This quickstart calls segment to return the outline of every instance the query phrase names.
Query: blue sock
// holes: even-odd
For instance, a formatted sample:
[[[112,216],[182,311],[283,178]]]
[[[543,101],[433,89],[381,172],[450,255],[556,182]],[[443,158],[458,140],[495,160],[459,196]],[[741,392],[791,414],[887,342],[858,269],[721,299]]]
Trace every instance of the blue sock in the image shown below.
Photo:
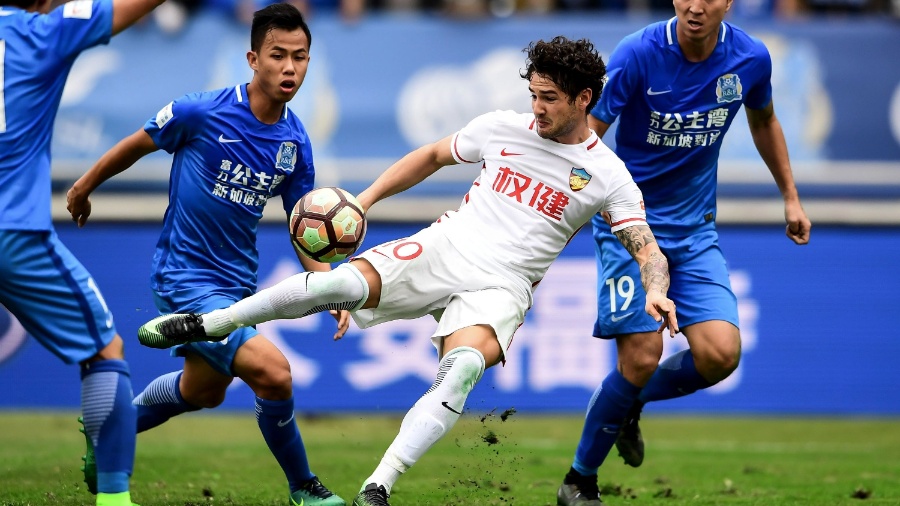
[[[133,472],[136,438],[136,411],[131,402],[133,395],[128,364],[123,360],[103,360],[83,365],[81,370],[82,388],[82,409],[85,432],[91,439],[94,449],[97,467],[97,485],[99,493],[121,493],[129,490],[129,479]]]
[[[680,397],[708,387],[714,385],[701,376],[696,369],[692,353],[687,349],[672,355],[662,362],[654,373],[641,393],[638,399],[643,403]]]
[[[256,396],[256,414],[259,427],[268,446],[286,475],[292,493],[299,489],[302,483],[314,477],[309,467],[305,448],[297,425],[294,419],[294,402],[293,398],[277,401],[263,399]]]
[[[632,384],[624,378],[619,371],[613,370],[604,380],[593,395],[588,408],[581,438],[578,445],[572,467],[580,474],[586,476],[596,475],[599,468],[615,443],[620,427],[628,411],[640,393],[641,388]]]
[[[137,409],[137,432],[142,432],[153,428],[163,423],[169,419],[184,412],[195,411],[201,409],[184,401],[179,388],[179,382],[183,371],[176,371],[158,377],[148,384],[142,393],[133,399],[133,403]]]

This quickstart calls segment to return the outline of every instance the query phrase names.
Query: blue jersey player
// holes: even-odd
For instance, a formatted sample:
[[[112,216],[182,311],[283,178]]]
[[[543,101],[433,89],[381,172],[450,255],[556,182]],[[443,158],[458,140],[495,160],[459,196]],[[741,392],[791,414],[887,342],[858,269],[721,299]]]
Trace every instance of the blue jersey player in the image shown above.
[[[288,4],[274,4],[255,13],[251,31],[251,48],[246,57],[254,74],[250,83],[213,91],[186,95],[165,106],[139,130],[113,147],[68,191],[68,209],[79,225],[84,225],[90,214],[90,193],[105,180],[122,171],[158,148],[174,154],[170,178],[169,203],[154,257],[151,285],[159,312],[209,312],[232,304],[256,292],[258,257],[256,239],[258,224],[268,199],[280,194],[287,214],[302,195],[313,188],[314,168],[310,141],[304,126],[286,105],[298,91],[307,73],[311,33],[299,10]],[[173,355],[184,357],[184,369],[160,376],[135,398],[138,432],[154,428],[177,414],[220,405],[233,378],[240,377],[256,393],[256,413],[261,433],[288,478],[291,505],[342,505],[346,502],[326,489],[310,469],[295,417],[289,362],[276,346],[252,327],[237,330],[218,342],[193,343],[172,349]],[[330,266],[299,256],[306,270],[330,270]],[[344,334],[349,322],[348,312],[335,313],[339,319],[338,337]]]
[[[618,364],[592,396],[574,462],[557,494],[559,505],[598,505],[597,472],[614,443],[627,464],[638,467],[643,459],[643,443],[637,422],[644,403],[678,397],[706,388],[728,377],[740,361],[740,340],[736,298],[731,289],[725,260],[719,247],[715,225],[717,164],[722,138],[743,103],[754,142],[783,196],[788,237],[798,244],[807,244],[811,227],[795,188],[783,132],[774,112],[771,93],[771,59],[764,44],[723,19],[733,0],[674,0],[676,17],[649,26],[623,39],[610,57],[608,82],[588,121],[601,137],[617,117],[616,150],[643,193],[648,222],[670,264],[671,284],[669,295],[676,305],[677,318],[691,348],[660,361],[663,345],[658,324],[639,310],[645,304],[639,273],[600,215],[593,220],[598,266],[598,317],[593,335],[617,340]]]
[[[129,481],[133,467],[135,440],[135,410],[131,403],[132,391],[128,364],[124,361],[123,342],[115,327],[113,318],[97,286],[85,268],[59,240],[51,220],[51,134],[68,73],[81,51],[108,42],[112,36],[129,27],[163,0],[82,0],[70,2],[50,11],[50,0],[0,0],[0,252],[0,302],[17,318],[31,336],[67,364],[81,364],[82,420],[88,448],[86,481],[91,492],[97,494],[97,505],[130,505]]]

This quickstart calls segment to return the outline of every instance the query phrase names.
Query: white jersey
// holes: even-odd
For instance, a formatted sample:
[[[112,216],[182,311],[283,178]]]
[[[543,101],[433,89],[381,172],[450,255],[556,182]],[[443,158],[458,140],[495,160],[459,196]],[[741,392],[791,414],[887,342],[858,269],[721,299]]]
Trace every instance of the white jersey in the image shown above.
[[[537,284],[572,236],[598,212],[607,211],[611,217],[613,232],[638,224],[646,224],[642,195],[623,163],[593,132],[587,140],[579,144],[563,144],[539,137],[533,114],[521,114],[510,111],[498,111],[477,117],[453,136],[451,147],[454,159],[462,163],[483,162],[483,169],[458,210],[445,213],[434,226],[442,229],[462,255],[473,263],[489,270],[496,269],[510,271],[523,277],[532,287]]]

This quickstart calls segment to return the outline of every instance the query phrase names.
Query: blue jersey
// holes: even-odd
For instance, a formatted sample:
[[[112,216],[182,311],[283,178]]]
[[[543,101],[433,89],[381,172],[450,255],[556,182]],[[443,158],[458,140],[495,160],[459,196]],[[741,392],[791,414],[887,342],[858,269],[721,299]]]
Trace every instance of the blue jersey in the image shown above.
[[[314,168],[310,141],[302,123],[286,106],[280,120],[274,125],[263,124],[251,112],[245,84],[236,87],[187,95],[167,105],[145,124],[144,129],[159,147],[174,155],[170,178],[169,205],[165,213],[163,228],[154,256],[151,284],[154,291],[163,292],[208,286],[244,295],[256,289],[258,261],[256,241],[258,224],[267,200],[274,195],[282,195],[285,212],[290,213],[295,202],[314,186]]]
[[[762,42],[728,23],[722,22],[716,47],[710,57],[701,62],[690,62],[683,55],[675,34],[677,17],[665,22],[655,23],[623,39],[611,55],[608,64],[608,81],[592,114],[602,121],[611,124],[618,116],[619,122],[616,133],[616,152],[626,165],[643,193],[648,222],[656,234],[683,235],[715,219],[718,156],[723,137],[742,104],[754,109],[764,109],[771,101],[771,58]]]
[[[30,13],[16,7],[0,6],[0,229],[15,230],[48,230],[52,229],[50,200],[51,190],[51,167],[50,148],[53,125],[68,74],[76,58],[83,50],[109,41],[112,31],[112,4],[110,0],[78,0],[64,4],[46,15]]]

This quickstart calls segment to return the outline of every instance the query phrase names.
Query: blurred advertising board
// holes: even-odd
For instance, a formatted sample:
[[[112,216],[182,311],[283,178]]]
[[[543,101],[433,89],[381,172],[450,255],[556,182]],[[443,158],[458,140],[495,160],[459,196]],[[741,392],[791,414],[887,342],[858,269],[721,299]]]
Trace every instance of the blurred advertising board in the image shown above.
[[[728,259],[733,288],[739,300],[744,354],[739,368],[726,382],[686,398],[651,405],[648,409],[671,412],[787,414],[857,414],[900,415],[900,391],[897,387],[896,357],[900,356],[900,340],[891,337],[894,293],[900,282],[895,253],[900,250],[900,228],[814,228],[811,245],[796,248],[777,226],[720,228],[721,245]],[[467,408],[476,413],[514,408],[522,412],[583,412],[592,392],[615,365],[615,345],[590,337],[596,311],[596,274],[591,236],[585,229],[575,237],[535,292],[535,304],[516,335],[505,365],[490,369],[470,397]],[[436,374],[437,357],[429,338],[436,325],[431,318],[386,323],[361,332],[355,325],[342,341],[332,342],[334,320],[325,313],[305,318],[264,323],[259,330],[282,350],[291,363],[298,410],[313,412],[404,412],[428,389]],[[90,270],[115,316],[117,329],[124,338],[136,393],[156,376],[181,368],[181,359],[170,357],[166,351],[143,348],[136,340],[137,327],[156,315],[149,288],[149,268],[160,224],[91,224],[80,231],[71,224],[59,225],[59,236]],[[77,367],[66,366],[38,344],[0,306],[0,408],[77,408],[80,399]],[[264,224],[260,230],[260,288],[300,271],[282,225]],[[423,225],[372,223],[365,247],[413,234]],[[248,386],[236,379],[223,406],[227,409],[253,409],[253,398]],[[687,346],[681,335],[665,339],[665,356]]]
[[[590,38],[607,57],[621,38],[658,19],[594,14],[460,21],[434,16],[372,16],[350,24],[329,16],[311,18],[312,40],[310,69],[303,87],[290,105],[310,131],[322,183],[339,185],[356,193],[391,162],[420,145],[448,135],[479,114],[498,109],[530,111],[530,95],[518,72],[525,66],[522,50],[530,41],[560,35]],[[774,101],[799,181],[830,185],[879,196],[900,196],[900,68],[894,48],[900,48],[900,30],[889,19],[831,18],[791,22],[753,19],[732,21],[767,43],[773,59]],[[245,55],[249,47],[249,27],[209,14],[197,16],[181,34],[165,34],[149,24],[116,36],[109,45],[87,51],[74,65],[62,102],[54,137],[55,177],[73,180],[117,141],[133,132],[165,105],[185,93],[235,85],[251,78]],[[738,117],[723,146],[720,180],[731,197],[778,196],[756,152],[745,121]],[[411,195],[458,195],[466,190],[471,179],[450,174],[411,190]],[[166,181],[169,158],[159,152],[125,176],[142,181]],[[611,133],[604,142],[615,144]]]

